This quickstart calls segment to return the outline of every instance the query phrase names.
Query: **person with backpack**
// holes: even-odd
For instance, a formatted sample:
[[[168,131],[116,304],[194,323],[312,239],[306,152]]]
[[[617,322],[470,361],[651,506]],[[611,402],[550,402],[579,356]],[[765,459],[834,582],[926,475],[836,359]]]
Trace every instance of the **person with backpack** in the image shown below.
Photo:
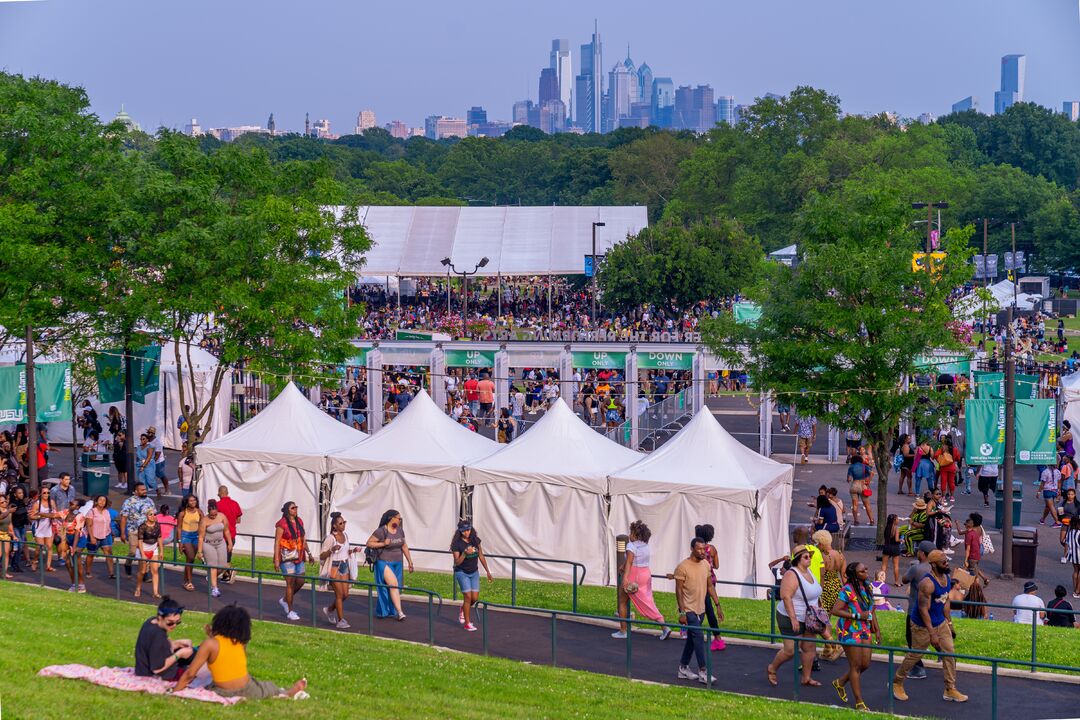
[[[371,535],[366,544],[367,550],[365,554],[366,559],[373,567],[374,578],[378,588],[378,597],[375,613],[377,617],[393,617],[400,621],[404,621],[406,616],[402,608],[400,589],[403,585],[403,560],[407,560],[409,573],[415,571],[405,536],[401,514],[397,510],[391,509],[383,513],[377,528]]]

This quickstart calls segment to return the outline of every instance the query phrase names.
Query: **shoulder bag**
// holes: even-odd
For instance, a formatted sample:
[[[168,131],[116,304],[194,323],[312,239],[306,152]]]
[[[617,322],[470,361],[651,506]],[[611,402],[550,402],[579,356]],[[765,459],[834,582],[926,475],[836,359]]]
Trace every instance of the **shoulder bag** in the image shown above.
[[[986,555],[993,554],[995,550],[993,543],[987,532],[983,529],[981,533],[981,537],[980,541],[982,553]]]
[[[829,613],[819,606],[813,606],[808,602],[799,571],[793,568],[791,572],[795,572],[799,585],[800,593],[802,594],[806,608],[805,618],[803,622],[806,630],[814,634],[821,635],[829,625]]]

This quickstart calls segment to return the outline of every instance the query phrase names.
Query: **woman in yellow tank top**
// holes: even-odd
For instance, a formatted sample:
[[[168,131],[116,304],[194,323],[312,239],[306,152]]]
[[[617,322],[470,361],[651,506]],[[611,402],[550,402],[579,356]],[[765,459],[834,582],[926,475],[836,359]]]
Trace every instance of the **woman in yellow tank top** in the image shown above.
[[[194,591],[194,586],[192,580],[192,564],[196,560],[198,545],[198,531],[203,514],[198,505],[198,499],[190,494],[184,497],[176,518],[180,532],[180,548],[188,564],[184,569],[184,589],[190,591]]]
[[[208,666],[213,681],[207,688],[224,697],[242,697],[248,699],[259,699],[277,697],[304,699],[309,695],[304,691],[308,683],[304,677],[285,690],[272,682],[256,680],[249,675],[247,669],[246,647],[251,638],[251,617],[245,609],[231,604],[214,614],[211,625],[206,627],[207,639],[199,645],[198,652],[177,683],[170,691],[181,691],[190,684],[204,664]]]

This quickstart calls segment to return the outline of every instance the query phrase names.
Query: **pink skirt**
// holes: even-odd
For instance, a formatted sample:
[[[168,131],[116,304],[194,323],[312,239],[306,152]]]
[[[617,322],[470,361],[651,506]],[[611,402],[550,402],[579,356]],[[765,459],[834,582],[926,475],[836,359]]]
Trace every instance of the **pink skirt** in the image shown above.
[[[628,595],[638,614],[645,618],[659,622],[663,622],[664,618],[656,606],[653,596],[650,569],[646,567],[631,567],[627,575],[626,584],[634,583],[638,585],[637,592]]]

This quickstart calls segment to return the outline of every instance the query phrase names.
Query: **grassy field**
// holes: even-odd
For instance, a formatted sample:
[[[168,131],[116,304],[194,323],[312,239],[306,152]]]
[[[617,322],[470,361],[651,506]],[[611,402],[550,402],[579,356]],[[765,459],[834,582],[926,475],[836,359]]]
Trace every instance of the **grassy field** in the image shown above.
[[[116,691],[77,681],[39,677],[36,672],[45,665],[71,663],[120,666],[131,665],[135,637],[148,612],[147,607],[87,596],[75,596],[12,583],[3,584],[0,618],[4,639],[0,660],[2,717],[28,720],[175,717],[196,711],[200,720],[284,717],[321,719],[349,717],[366,718],[626,718],[631,707],[635,716],[648,718],[721,717],[737,714],[742,720],[856,717],[852,711],[711,692],[690,688],[634,683],[612,677],[467,655],[392,641],[272,623],[255,623],[248,665],[253,676],[287,686],[302,674],[309,679],[310,700],[299,702],[272,700],[247,702],[229,708],[192,701]],[[206,614],[185,612],[182,636],[198,640]]]
[[[953,622],[957,632],[956,653],[1027,661],[1031,660],[1031,627],[998,621],[957,619]],[[771,607],[768,601],[728,598],[721,603],[726,616],[722,628],[759,633],[769,633]],[[1038,662],[1074,666],[1078,665],[1076,650],[1077,634],[1075,629],[1040,626],[1036,628]],[[572,610],[572,592],[569,584],[519,580],[517,584],[516,605],[548,609]],[[580,586],[578,590],[578,613],[611,617],[615,612],[615,591],[612,587]],[[452,598],[453,582],[450,573],[417,572],[405,575],[405,585],[435,591],[446,599]],[[882,626],[883,644],[896,647],[905,647],[905,622],[903,613],[884,613],[879,620]],[[507,578],[497,578],[490,584],[485,578],[481,583],[481,599],[494,603],[511,604],[511,581]],[[656,604],[666,618],[677,621],[676,603],[673,593],[655,592]],[[249,567],[250,557],[239,546],[233,559],[237,567]],[[256,569],[271,572],[273,568],[269,558],[256,557]],[[372,573],[362,566],[358,581],[373,582]],[[1011,611],[996,608],[995,613],[1003,617]],[[197,589],[205,593],[205,582],[199,579]],[[309,564],[309,574],[314,574],[314,566]]]

